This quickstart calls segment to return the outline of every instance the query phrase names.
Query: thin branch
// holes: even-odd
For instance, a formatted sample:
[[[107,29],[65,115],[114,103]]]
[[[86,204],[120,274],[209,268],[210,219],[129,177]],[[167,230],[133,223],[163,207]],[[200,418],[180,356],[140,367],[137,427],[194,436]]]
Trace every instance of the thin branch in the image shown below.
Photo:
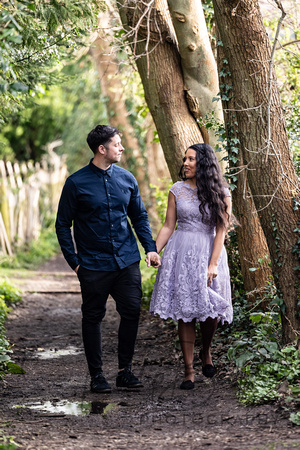
[[[273,200],[276,195],[276,191],[277,192],[279,188],[282,183],[282,180],[279,180],[279,182],[277,186],[276,187],[275,191],[270,195],[269,196],[263,195],[262,196],[258,195],[252,196],[255,197],[263,197],[268,198],[266,197],[271,197],[268,203],[264,206],[259,209],[256,209],[256,211],[257,213],[265,209],[271,204]]]
[[[228,111],[233,112],[241,112],[254,110],[259,109],[264,105],[266,100],[264,101],[260,104],[261,105],[251,107],[249,108],[244,108],[240,109],[234,108],[230,109],[228,108],[224,108],[223,111],[228,112]]]
[[[296,39],[298,40],[294,40],[289,42],[285,44],[281,44],[281,47],[285,48],[284,47],[298,43],[300,43],[300,39]]]
[[[147,15],[148,11],[150,16],[151,8],[152,10],[151,6],[154,2],[156,0],[152,0],[147,4],[147,7],[142,14],[137,23],[134,29],[135,30],[134,47],[133,53],[135,54],[136,46],[136,42],[139,29],[142,22],[144,18]]]
[[[147,38],[146,42],[145,49],[147,56],[147,78],[149,78],[150,65],[149,60],[149,56],[148,51],[149,47],[150,35],[150,16],[151,8],[147,17]]]
[[[279,153],[280,153],[278,149],[277,150],[272,140],[271,143],[273,150],[278,162],[279,166],[280,166],[283,177],[285,177],[293,186],[296,190],[297,191],[300,193],[299,185],[298,187],[290,178],[286,173],[283,167]]]

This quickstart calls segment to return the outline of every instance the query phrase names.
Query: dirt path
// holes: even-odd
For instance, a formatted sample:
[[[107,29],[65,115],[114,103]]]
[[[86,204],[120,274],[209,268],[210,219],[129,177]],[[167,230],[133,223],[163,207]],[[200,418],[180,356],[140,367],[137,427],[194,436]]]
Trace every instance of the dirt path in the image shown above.
[[[182,374],[182,365],[179,352],[174,349],[174,331],[165,325],[163,321],[149,316],[147,312],[142,313],[133,371],[143,380],[145,387],[138,391],[129,391],[115,388],[115,379],[117,367],[117,334],[118,318],[112,299],[108,303],[108,310],[103,326],[103,342],[105,363],[105,375],[114,388],[111,394],[92,394],[89,390],[89,381],[81,339],[81,322],[79,285],[76,276],[68,267],[61,256],[46,265],[29,280],[15,280],[26,291],[23,303],[13,311],[7,324],[8,337],[14,348],[14,360],[27,371],[24,375],[11,374],[6,377],[0,401],[0,432],[7,436],[14,436],[15,441],[25,449],[99,449],[116,448],[151,449],[178,448],[193,449],[197,448],[224,449],[286,449],[300,447],[299,427],[294,426],[288,421],[285,411],[274,405],[245,408],[237,403],[233,386],[226,370],[226,364],[219,358],[217,376],[210,380],[204,379],[200,372],[200,364],[196,363],[197,377],[195,390],[187,392],[178,389]],[[221,349],[215,348],[215,354],[221,353]]]

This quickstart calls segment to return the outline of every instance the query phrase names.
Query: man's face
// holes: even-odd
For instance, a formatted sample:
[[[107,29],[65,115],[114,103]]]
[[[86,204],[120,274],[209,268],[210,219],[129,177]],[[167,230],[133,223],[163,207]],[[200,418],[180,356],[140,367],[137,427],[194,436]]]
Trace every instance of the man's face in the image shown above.
[[[121,139],[119,135],[118,134],[111,138],[111,139],[109,143],[105,144],[105,151],[106,151],[105,155],[105,159],[108,164],[116,163],[120,161],[122,153],[124,150],[124,148],[121,143]]]

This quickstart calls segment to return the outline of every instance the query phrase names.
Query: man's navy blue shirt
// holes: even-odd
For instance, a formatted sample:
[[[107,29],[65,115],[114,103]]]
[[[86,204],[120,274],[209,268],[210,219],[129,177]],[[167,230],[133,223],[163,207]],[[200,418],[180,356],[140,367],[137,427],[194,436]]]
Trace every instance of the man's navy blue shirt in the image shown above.
[[[87,269],[94,270],[111,271],[124,268],[141,259],[136,240],[131,227],[128,221],[128,217],[146,253],[152,251],[156,252],[156,247],[149,224],[148,215],[140,195],[137,182],[133,175],[125,169],[113,164],[105,171],[94,165],[91,160],[89,164],[76,172],[67,179],[61,194],[56,221],[56,229],[58,240],[65,258],[68,263],[73,270],[79,265]],[[72,223],[74,228],[74,236],[77,249],[76,254],[71,233]]]

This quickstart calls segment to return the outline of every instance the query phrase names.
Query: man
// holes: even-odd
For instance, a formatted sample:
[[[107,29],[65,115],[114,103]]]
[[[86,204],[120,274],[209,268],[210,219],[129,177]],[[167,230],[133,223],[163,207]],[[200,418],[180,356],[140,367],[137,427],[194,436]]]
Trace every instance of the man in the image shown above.
[[[99,124],[87,135],[87,143],[95,155],[89,164],[73,174],[67,179],[60,198],[56,223],[56,232],[64,257],[72,269],[76,272],[80,282],[82,297],[82,330],[85,353],[91,378],[91,392],[110,393],[112,389],[103,375],[102,367],[101,322],[105,315],[107,299],[110,293],[116,302],[116,308],[121,317],[118,334],[118,356],[119,370],[116,380],[117,387],[138,388],[144,386],[131,370],[132,361],[137,333],[142,293],[141,284],[141,276],[139,267],[140,255],[135,238],[127,217],[128,216],[135,231],[147,254],[146,261],[148,265],[160,266],[160,258],[156,251],[156,246],[153,240],[147,213],[141,198],[136,180],[130,172],[114,164],[120,161],[123,150],[119,129]],[[75,251],[71,234],[72,223],[74,227],[74,235],[77,251]]]

